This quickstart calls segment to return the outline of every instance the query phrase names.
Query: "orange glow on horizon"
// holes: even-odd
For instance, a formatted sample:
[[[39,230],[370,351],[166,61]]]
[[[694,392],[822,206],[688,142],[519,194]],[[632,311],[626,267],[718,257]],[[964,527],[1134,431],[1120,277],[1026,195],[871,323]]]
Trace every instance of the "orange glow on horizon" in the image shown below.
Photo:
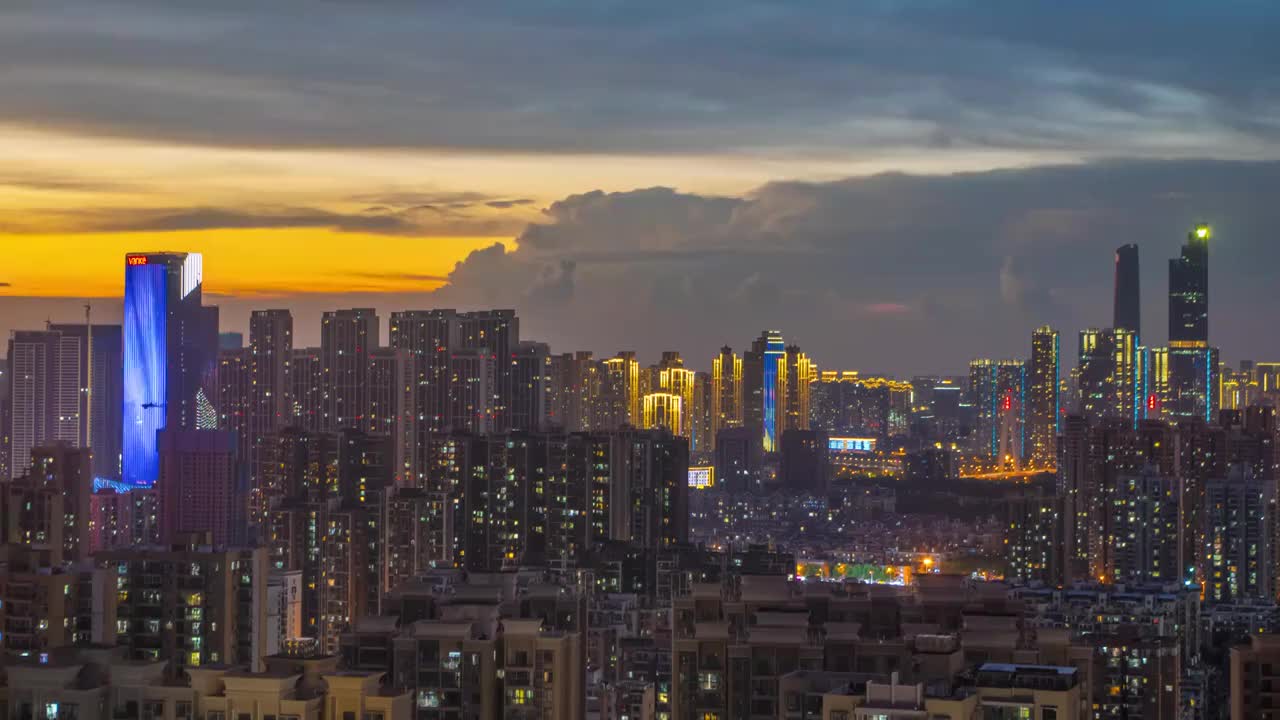
[[[205,290],[211,294],[236,296],[335,293],[428,292],[441,286],[454,265],[472,251],[500,241],[514,249],[513,239],[498,237],[406,237],[334,231],[327,229],[304,228],[300,229],[252,229],[64,235],[0,235],[0,252],[7,259],[0,275],[0,296],[73,297],[113,297],[122,295],[125,257],[130,252],[198,251],[204,255]]]

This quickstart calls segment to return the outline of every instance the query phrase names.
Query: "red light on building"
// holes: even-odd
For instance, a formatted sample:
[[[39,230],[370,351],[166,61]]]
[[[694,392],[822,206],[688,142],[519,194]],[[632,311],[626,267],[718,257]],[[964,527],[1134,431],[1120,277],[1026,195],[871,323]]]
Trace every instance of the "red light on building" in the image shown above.
[[[148,260],[147,256],[137,255],[126,256],[126,266],[143,266],[148,264]]]
[[[1010,411],[1012,408],[1012,394],[1007,392],[1003,399],[1001,407],[1001,411]]]
[[[1158,400],[1156,394],[1152,393],[1154,394],[1150,394],[1147,400],[1147,409],[1153,411],[1158,408]]]

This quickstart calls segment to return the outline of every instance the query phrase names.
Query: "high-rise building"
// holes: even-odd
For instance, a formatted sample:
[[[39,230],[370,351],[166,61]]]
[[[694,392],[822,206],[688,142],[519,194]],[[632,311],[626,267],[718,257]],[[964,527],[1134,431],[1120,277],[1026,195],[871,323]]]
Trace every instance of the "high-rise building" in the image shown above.
[[[795,429],[784,432],[781,442],[779,472],[780,483],[787,491],[802,492],[825,497],[830,488],[829,436],[825,431]]]
[[[417,416],[413,409],[415,376],[409,351],[395,348],[380,348],[370,353],[369,383],[370,411],[365,428],[368,432],[388,439],[392,450],[391,466],[396,484],[413,484],[409,481],[416,476],[414,451],[417,440]]]
[[[1028,445],[1027,450],[1030,461],[1037,467],[1050,467],[1056,462],[1057,446],[1057,437],[1061,430],[1062,412],[1060,397],[1060,349],[1058,332],[1044,325],[1033,332],[1031,354],[1028,369],[1027,427]]]
[[[1152,350],[1152,369],[1150,401],[1157,411],[1170,420],[1197,418],[1211,423],[1217,418],[1221,397],[1219,390],[1220,365],[1219,350],[1214,347],[1172,347]]]
[[[1183,556],[1186,567],[1184,571],[1184,582],[1203,585],[1206,571],[1203,555],[1208,497],[1206,491],[1210,482],[1227,477],[1231,458],[1229,437],[1225,428],[1210,424],[1199,418],[1181,419],[1174,425],[1176,448],[1173,460],[1183,484],[1183,506],[1184,543]]]
[[[860,377],[856,371],[822,371],[809,383],[811,398],[809,403],[810,427],[838,434],[853,434],[875,437],[882,440],[906,434],[912,413],[916,389],[913,383],[882,377]],[[945,401],[935,403],[950,420],[948,427],[956,425],[956,406],[948,412]],[[936,400],[947,393],[939,393],[936,388],[928,388],[928,394]],[[951,388],[959,396],[959,386]],[[958,397],[954,397],[952,401],[958,405]]]
[[[1148,465],[1139,473],[1118,477],[1113,487],[1105,489],[1111,504],[1106,542],[1108,562],[1103,574],[1108,582],[1139,585],[1180,583],[1183,578],[1183,526],[1181,513],[1182,491],[1180,480],[1175,476],[1162,475],[1154,466]]]
[[[414,452],[410,460],[416,476],[415,484],[421,484],[425,460],[423,453],[427,435],[448,430],[453,417],[451,386],[452,374],[451,359],[454,352],[460,349],[460,329],[456,311],[449,309],[395,312],[391,314],[389,340],[391,347],[408,351],[414,380],[413,402],[411,407],[416,416],[417,437],[414,442]]]
[[[695,411],[700,404],[698,378],[698,373],[685,367],[678,353],[674,352],[664,352],[661,363],[650,371],[652,375],[649,394],[670,394],[679,399],[680,416],[678,430],[667,424],[661,425],[670,429],[673,433],[689,439],[692,447],[696,433]],[[645,419],[644,427],[657,427],[649,421],[650,402],[645,400],[643,410]]]
[[[119,478],[120,327],[107,325],[50,325],[45,331],[15,331],[9,340],[8,356],[12,374],[6,378],[6,410],[10,474],[4,477],[15,477],[25,471],[32,448],[60,441],[74,447],[93,449],[96,440],[95,475],[109,478]]]
[[[817,367],[795,344],[786,347],[786,399],[785,426],[780,432],[787,430],[808,430],[810,426],[811,402],[811,385],[818,377]]]
[[[600,373],[600,392],[593,413],[592,430],[615,430],[627,425],[637,425],[641,420],[641,376],[639,364],[633,351],[622,351],[615,356],[602,361]]]
[[[711,374],[699,370],[694,377],[694,398],[690,414],[690,452],[704,461],[713,453],[714,441],[712,410],[712,389]]]
[[[614,433],[610,435],[610,495],[608,503],[610,537],[656,554],[689,541],[688,459],[688,444],[686,440],[659,430]]]
[[[1280,362],[1260,362],[1250,362],[1250,370],[1259,392],[1266,394],[1273,394],[1280,393]]]
[[[186,431],[166,429],[160,432],[161,469],[157,485],[161,511],[161,535],[164,543],[171,543],[183,533],[208,533],[215,545],[244,544],[248,539],[245,532],[248,512],[247,474],[235,434],[227,431],[203,430]]]
[[[851,421],[851,387],[857,382],[857,375],[854,371],[843,374],[835,371],[823,371],[811,387],[811,411],[810,427],[836,433],[854,432]]]
[[[39,331],[18,331],[11,336],[8,346],[8,356],[12,371],[10,419],[11,477],[15,478],[25,473],[29,463],[31,449],[56,440],[59,435],[67,434],[72,437],[63,439],[78,444],[81,439],[79,435],[78,398],[81,382],[78,376],[71,377],[69,383],[61,380],[61,337],[58,333]],[[59,423],[60,410],[70,416],[71,423]]]
[[[742,427],[743,422],[743,359],[732,352],[730,347],[724,346],[713,360],[711,378],[711,434],[713,438],[724,428]]]
[[[432,436],[429,449],[431,486],[428,491],[447,496],[453,537],[444,544],[454,552],[453,563],[472,571],[493,572],[541,562],[560,571],[571,571],[587,559],[588,553],[612,541],[649,554],[656,561],[657,554],[688,541],[688,443],[664,430],[627,430],[605,433],[513,433],[482,436],[461,432]]]
[[[760,434],[764,453],[773,453],[779,449],[780,432],[786,427],[787,397],[787,353],[785,343],[780,331],[765,331],[753,342],[750,350],[743,355],[743,417],[745,426]]]
[[[346,429],[337,434],[336,442],[336,492],[345,504],[366,507],[378,507],[381,495],[393,486],[395,477],[394,457],[396,452],[391,438],[384,435],[375,435],[358,430]]]
[[[1014,490],[1007,499],[1007,526],[1005,530],[1005,544],[1010,578],[1022,583],[1044,583],[1052,586],[1065,584],[1068,564],[1063,540],[1066,520],[1063,497],[1042,484],[1037,483]]]
[[[175,670],[219,663],[248,666],[261,670],[266,631],[266,603],[261,601],[267,582],[267,566],[265,549],[231,549],[210,547],[208,534],[184,537],[169,548],[152,547],[108,550],[94,558],[101,567],[117,569],[118,625],[115,641],[131,660],[166,660]]]
[[[1251,405],[1259,404],[1262,397],[1251,371],[1243,368],[1236,370],[1232,369],[1224,363],[1220,367],[1218,389],[1221,410],[1242,410]]]
[[[1112,504],[1141,491],[1128,492],[1129,485],[1138,488],[1145,476],[1158,478],[1147,483],[1152,487],[1159,482],[1183,481],[1179,508],[1187,506],[1185,474],[1179,477],[1178,440],[1173,428],[1160,421],[1144,420],[1136,429],[1124,420],[1106,420],[1092,424],[1083,417],[1073,415],[1065,418],[1058,462],[1058,491],[1064,501],[1064,537],[1071,577],[1076,580],[1108,578],[1117,564],[1116,553],[1122,550],[1111,538],[1120,535],[1126,536],[1123,542],[1130,543],[1129,532],[1116,524],[1122,521]],[[1185,540],[1188,536],[1185,514],[1178,534]],[[1187,557],[1186,546],[1176,552],[1181,557]],[[1171,533],[1161,529],[1162,538]],[[1126,512],[1138,512],[1126,505]]]
[[[1063,541],[1069,578],[1094,577],[1089,571],[1091,541],[1095,533],[1093,506],[1099,494],[1092,464],[1090,423],[1080,415],[1070,415],[1063,420],[1057,458],[1057,493],[1063,500]]]
[[[90,452],[61,442],[45,447],[33,448],[29,454],[29,464],[19,477],[0,484],[0,544],[8,543],[30,548],[39,554],[43,567],[60,567],[62,563],[87,559],[90,553],[91,497]]]
[[[759,435],[746,428],[724,428],[717,435],[714,468],[714,474],[719,485],[733,492],[743,492],[757,489],[763,459]]]
[[[1203,509],[1203,533],[1201,557],[1205,602],[1209,604],[1271,600],[1275,595],[1272,533],[1274,520],[1275,484],[1257,477],[1247,464],[1234,464],[1225,476],[1210,479],[1206,485]]]
[[[381,524],[382,515],[379,507],[367,507],[346,502],[336,507],[328,508],[324,514],[323,537],[320,543],[320,558],[321,578],[317,600],[320,617],[318,631],[319,647],[326,653],[336,653],[341,634],[350,631],[356,619],[380,613],[383,583],[382,570],[384,545]]]
[[[1217,349],[1209,346],[1209,317],[1208,310],[1209,276],[1208,272],[1209,242],[1213,233],[1208,225],[1201,224],[1193,228],[1181,250],[1180,256],[1169,261],[1169,340],[1167,350],[1161,350],[1159,359],[1153,358],[1156,373],[1152,384],[1159,390],[1156,394],[1162,413],[1171,418],[1201,417],[1207,422],[1215,421],[1219,405],[1218,380],[1219,366]]]
[[[11,717],[29,717],[32,705],[13,703],[14,693],[21,687],[29,687],[27,679],[19,680],[14,674],[20,664],[29,663],[28,667],[47,668],[50,657],[72,645],[113,644],[115,637],[114,599],[116,590],[114,572],[107,569],[94,569],[83,564],[69,565],[49,565],[47,552],[19,543],[0,545],[0,589],[6,602],[0,610],[0,653],[5,653],[9,684]],[[52,716],[47,712],[42,717],[63,717],[55,706]],[[49,706],[42,702],[38,707],[47,711]]]
[[[1169,261],[1169,348],[1195,347],[1200,349],[1208,345],[1209,328],[1208,305],[1208,265],[1209,241],[1213,233],[1208,225],[1199,224],[1189,232],[1187,242],[1182,246],[1180,256]]]
[[[970,400],[976,409],[973,437],[973,450],[1003,463],[1009,461],[1020,461],[1025,455],[1026,365],[1022,361],[978,359],[970,363]]]
[[[350,428],[337,433],[312,433],[289,428],[268,437],[263,447],[261,477],[272,498],[265,538],[270,566],[277,571],[301,572],[303,636],[319,639],[325,649],[336,648],[338,634],[348,629],[350,622],[367,611],[376,612],[385,586],[386,553],[383,500],[392,489],[394,454],[390,438]]]
[[[487,348],[468,348],[457,349],[450,357],[451,379],[450,386],[451,402],[449,428],[456,431],[465,431],[483,434],[494,431],[496,393],[493,389],[498,380],[498,361],[494,353]]]
[[[242,453],[250,444],[253,384],[251,350],[247,348],[220,349],[217,363],[215,404],[218,411],[218,429],[234,434],[237,447]],[[245,462],[253,462],[252,458],[246,453]]]
[[[249,372],[251,380],[249,403],[249,432],[246,460],[251,469],[257,465],[257,451],[264,437],[292,423],[292,387],[290,371],[293,354],[293,317],[288,309],[254,310],[250,316],[249,348],[250,354]]]
[[[684,425],[684,401],[681,396],[670,392],[651,392],[642,397],[642,420],[641,427],[645,429],[663,428],[675,435],[687,437],[686,429]]]
[[[159,474],[158,431],[162,429],[190,430],[217,425],[211,399],[217,356],[218,308],[202,306],[202,259],[198,253],[135,253],[126,255],[123,336],[123,398],[122,479],[125,484],[144,487],[154,484]]]
[[[335,431],[346,428],[362,428],[367,426],[366,416],[370,413],[368,377],[371,352],[380,346],[380,322],[375,310],[366,308],[324,312],[322,319],[321,356],[326,396],[322,428],[327,431]]]
[[[763,446],[766,453],[776,452],[779,448],[781,432],[785,429],[788,400],[786,393],[788,386],[787,376],[786,349],[781,333],[772,330],[760,339],[763,366],[762,401]]]
[[[521,341],[515,350],[512,362],[512,394],[511,429],[535,432],[549,429],[551,413],[550,401],[551,389],[550,364],[550,347],[545,343]]]
[[[487,348],[494,357],[494,382],[490,389],[492,396],[492,423],[495,430],[501,432],[511,429],[514,391],[514,363],[520,342],[519,320],[512,309],[497,309],[459,313],[459,341],[464,348]]]
[[[92,449],[93,476],[114,480],[120,480],[122,426],[120,409],[122,402],[122,329],[120,325],[102,324],[55,324],[49,324],[48,331],[61,333],[63,339],[75,338],[79,346],[78,354],[81,362],[80,376],[84,384],[81,394],[83,407],[79,413],[84,441],[79,446]],[[71,370],[68,364],[64,372]]]
[[[1081,330],[1079,337],[1078,412],[1090,420],[1115,419],[1125,420],[1135,427],[1145,415],[1145,384],[1142,371],[1142,357],[1135,333],[1127,329]]]
[[[1136,337],[1141,337],[1139,250],[1137,245],[1131,243],[1118,247],[1115,252],[1114,302],[1113,309],[1113,328],[1132,331]]]
[[[1231,649],[1229,661],[1229,684],[1230,720],[1251,720],[1255,718],[1265,718],[1274,711],[1273,689],[1280,683],[1280,635],[1269,633],[1251,633],[1247,641]]]
[[[401,487],[387,493],[383,501],[382,529],[384,533],[385,567],[382,592],[389,592],[435,568],[452,567],[454,558],[451,543],[453,532],[448,493],[430,492],[418,487]]]
[[[552,412],[551,425],[573,432],[598,429],[593,425],[593,412],[600,401],[601,381],[601,368],[589,350],[553,356],[551,363],[552,389]]]
[[[290,366],[290,384],[291,420],[288,424],[313,432],[321,430],[323,426],[325,399],[324,374],[320,348],[297,348],[292,352]]]
[[[10,444],[11,428],[10,413],[11,409],[9,396],[10,382],[9,361],[7,357],[0,360],[0,481],[11,479],[10,466]]]

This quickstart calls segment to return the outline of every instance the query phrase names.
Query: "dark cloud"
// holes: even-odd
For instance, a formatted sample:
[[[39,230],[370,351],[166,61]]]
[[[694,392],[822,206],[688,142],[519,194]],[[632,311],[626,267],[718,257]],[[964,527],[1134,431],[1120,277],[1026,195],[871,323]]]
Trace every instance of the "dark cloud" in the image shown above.
[[[656,187],[627,193],[583,193],[551,205],[545,221],[528,227],[513,252],[498,244],[474,252],[452,271],[449,284],[428,297],[427,304],[454,306],[514,306],[520,310],[526,331],[563,349],[679,349],[697,360],[725,342],[740,348],[765,327],[780,327],[826,366],[903,372],[957,370],[974,356],[1025,356],[1032,328],[1047,322],[1062,330],[1064,354],[1073,355],[1077,330],[1109,324],[1113,249],[1130,241],[1141,246],[1147,341],[1164,342],[1166,267],[1192,224],[1203,219],[1216,225],[1212,264],[1213,318],[1247,317],[1261,303],[1274,301],[1273,269],[1280,260],[1280,248],[1270,240],[1280,216],[1268,190],[1280,184],[1280,164],[1203,161],[1115,161],[1081,165],[936,176],[889,174],[824,183],[772,183],[742,198],[709,197]],[[1280,342],[1236,323],[1214,323],[1214,338],[1228,358],[1280,354]]]
[[[12,284],[8,282],[0,282],[0,287],[6,287],[4,288],[12,287]]]
[[[352,273],[344,274],[343,277],[353,277],[366,279],[381,280],[418,281],[427,282],[444,282],[448,280],[448,276],[426,274],[406,273],[371,273],[363,272],[361,273]]]
[[[0,173],[0,187],[5,187],[26,190],[61,192],[124,193],[137,192],[140,186],[123,182],[58,176],[53,176],[46,173]]]
[[[330,228],[338,231],[410,236],[451,235],[476,236],[504,236],[517,234],[526,223],[518,217],[477,216],[453,210],[443,217],[435,211],[418,207],[399,210],[388,208],[367,208],[358,213],[346,213],[310,208],[285,207],[251,208],[196,207],[192,208],[88,208],[73,210],[36,209],[25,211],[20,218],[0,222],[0,230],[17,233],[32,232],[44,233],[51,224],[63,232],[93,233],[106,232],[158,232],[204,230],[283,228]]]
[[[1054,4],[1001,0],[875,2],[719,0],[693,4],[664,0],[631,6],[615,3],[327,3],[319,13],[309,0],[202,3],[150,0],[17,0],[0,8],[1,122],[238,146],[394,147],[574,152],[698,153],[711,151],[840,153],[866,157],[904,148],[1051,149],[1083,154],[1275,156],[1280,133],[1275,107],[1280,100],[1280,43],[1274,43],[1280,5],[1243,0],[1203,3],[1091,0]]]
[[[493,196],[473,191],[433,191],[397,190],[383,192],[355,194],[348,199],[358,203],[372,203],[379,206],[402,208],[417,207],[470,207],[502,199]]]
[[[492,208],[501,209],[507,209],[515,207],[534,204],[534,200],[527,198],[518,198],[520,199],[500,200],[494,200],[486,202],[485,205]]]

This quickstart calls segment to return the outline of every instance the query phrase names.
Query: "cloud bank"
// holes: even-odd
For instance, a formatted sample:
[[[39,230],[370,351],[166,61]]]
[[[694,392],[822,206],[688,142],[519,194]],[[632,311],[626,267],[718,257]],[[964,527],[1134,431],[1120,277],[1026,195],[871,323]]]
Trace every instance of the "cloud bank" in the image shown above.
[[[0,121],[45,128],[231,146],[450,149],[574,153],[875,153],[903,147],[941,151],[958,147],[1069,151],[1094,157],[1118,154],[1251,157],[1278,149],[1280,44],[1274,43],[1280,5],[1242,0],[1203,3],[1091,0],[1054,4],[1004,0],[863,2],[750,0],[625,3],[412,3],[395,0],[316,4],[310,0],[191,2],[160,0],[15,0],[0,8]]]
[[[741,198],[713,197],[656,187],[620,193],[589,192],[568,197],[547,208],[544,220],[525,229],[513,251],[498,243],[473,253],[453,269],[447,285],[423,300],[436,306],[508,306],[520,309],[526,334],[551,340],[558,349],[638,349],[650,355],[671,347],[701,361],[724,342],[740,348],[764,328],[780,328],[828,367],[848,366],[865,370],[956,371],[976,355],[1026,356],[1031,329],[1046,322],[1063,331],[1063,353],[1074,354],[1078,329],[1110,325],[1113,248],[1132,241],[1140,245],[1146,340],[1153,345],[1165,340],[1167,265],[1195,221],[1215,224],[1211,266],[1213,338],[1232,360],[1251,353],[1280,354],[1280,344],[1239,319],[1278,299],[1273,279],[1280,249],[1271,239],[1280,217],[1270,191],[1280,183],[1280,163],[1112,161],[1081,165],[937,176],[883,175],[821,183],[770,183]]]

